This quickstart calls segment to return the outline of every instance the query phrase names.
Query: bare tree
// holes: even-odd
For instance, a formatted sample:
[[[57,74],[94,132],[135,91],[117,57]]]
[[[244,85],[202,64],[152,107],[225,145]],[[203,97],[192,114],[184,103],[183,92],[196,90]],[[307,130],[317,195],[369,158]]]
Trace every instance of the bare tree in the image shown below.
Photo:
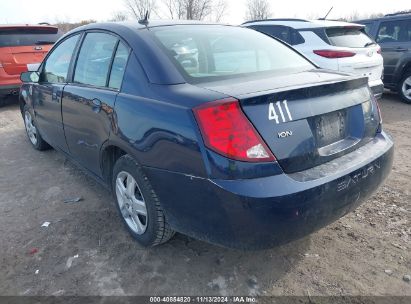
[[[170,18],[175,19],[199,20],[203,20],[210,17],[216,21],[220,21],[225,13],[227,7],[226,0],[162,0],[167,10],[167,13]]]
[[[112,17],[109,21],[115,22],[122,21],[126,21],[128,18],[127,14],[123,12],[119,11],[112,13]]]
[[[203,20],[205,17],[210,15],[212,10],[212,1],[208,0],[186,0],[185,2],[186,14],[186,19],[189,20]]]
[[[216,0],[213,6],[213,13],[212,20],[216,22],[221,22],[227,12],[228,5],[226,0]]]
[[[248,20],[261,20],[269,18],[271,14],[270,10],[270,6],[268,0],[248,0],[246,6],[247,7],[246,18]]]
[[[56,20],[55,24],[53,25],[57,26],[62,33],[66,33],[75,28],[92,23],[96,23],[98,21],[94,20],[90,19],[91,20],[83,20],[79,22],[72,23],[65,21],[60,20]]]
[[[183,0],[163,0],[163,3],[167,10],[167,14],[169,18],[174,19],[184,19],[185,17],[185,1]]]
[[[124,0],[125,6],[132,16],[133,16],[137,19],[144,19],[145,16],[147,12],[151,13],[155,13],[156,9],[157,1],[155,0]]]
[[[353,11],[352,13],[341,18],[339,19],[341,20],[350,22],[353,21],[364,19],[369,19],[382,17],[385,15],[382,13],[360,13],[357,11]]]

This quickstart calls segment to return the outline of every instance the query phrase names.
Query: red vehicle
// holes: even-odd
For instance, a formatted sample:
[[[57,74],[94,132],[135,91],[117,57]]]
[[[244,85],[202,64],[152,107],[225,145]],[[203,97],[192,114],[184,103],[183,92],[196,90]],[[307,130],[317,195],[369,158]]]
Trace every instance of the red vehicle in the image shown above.
[[[56,27],[43,24],[37,25],[0,25],[0,105],[6,102],[8,96],[18,95],[19,90],[21,83],[20,78],[20,74],[28,70],[27,64],[32,64],[41,63],[44,57],[61,35]]]

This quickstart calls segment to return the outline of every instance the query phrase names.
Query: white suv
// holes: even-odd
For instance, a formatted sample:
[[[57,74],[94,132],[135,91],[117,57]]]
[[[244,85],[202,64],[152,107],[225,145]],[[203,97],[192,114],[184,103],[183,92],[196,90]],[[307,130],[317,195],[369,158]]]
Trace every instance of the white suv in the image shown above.
[[[277,38],[287,43],[322,68],[360,75],[369,77],[369,85],[376,97],[380,98],[384,89],[382,80],[383,68],[383,58],[381,55],[381,48],[364,32],[364,25],[337,21],[321,20],[283,19],[271,19],[267,20],[245,22],[242,26],[249,27],[273,37]]]

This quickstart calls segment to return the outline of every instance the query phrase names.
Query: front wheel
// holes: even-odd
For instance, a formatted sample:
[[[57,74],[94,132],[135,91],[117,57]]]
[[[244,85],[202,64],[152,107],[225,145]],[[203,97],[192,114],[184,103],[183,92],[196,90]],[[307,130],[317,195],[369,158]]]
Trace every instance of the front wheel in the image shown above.
[[[113,191],[115,195],[118,209],[122,219],[131,235],[144,247],[151,247],[166,242],[174,235],[174,231],[170,227],[161,208],[159,200],[138,163],[130,155],[124,155],[118,159],[114,166],[112,183]]]
[[[399,84],[399,90],[398,90],[401,96],[403,101],[406,103],[411,104],[411,70],[410,70],[408,71],[407,71],[402,79]]]
[[[36,126],[35,122],[31,113],[28,106],[26,104],[23,109],[23,115],[26,133],[33,147],[37,150],[45,150],[50,148],[50,147],[46,141],[44,141],[39,132]]]

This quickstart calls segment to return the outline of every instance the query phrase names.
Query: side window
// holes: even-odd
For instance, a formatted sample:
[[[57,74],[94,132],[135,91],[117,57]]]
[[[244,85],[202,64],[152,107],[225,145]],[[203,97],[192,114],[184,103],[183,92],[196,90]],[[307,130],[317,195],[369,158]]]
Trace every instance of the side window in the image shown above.
[[[407,26],[407,22],[402,20],[398,20],[396,21],[392,21],[382,22],[378,31],[376,42],[380,43],[399,42],[405,42],[410,41],[409,32]]]
[[[305,43],[305,41],[301,34],[296,30],[291,28],[290,27],[291,44],[292,45],[296,45]]]
[[[112,88],[116,89],[120,89],[127,62],[129,54],[129,50],[124,44],[120,42],[117,48],[115,56],[113,62],[109,80],[109,87]]]
[[[366,34],[370,36],[372,34],[370,34],[372,26],[372,23],[362,23],[365,27],[364,29],[366,33]]]
[[[291,45],[296,45],[304,43],[305,41],[304,39],[298,31],[292,28],[285,26],[278,26],[272,25],[270,26],[256,26],[255,29],[266,34],[270,36],[275,37]]]
[[[118,40],[116,37],[109,34],[101,33],[88,33],[85,38],[82,44],[78,57],[74,74],[74,82],[77,83],[102,87],[106,86],[107,78],[114,49]]]
[[[290,34],[289,32],[289,28],[284,26],[256,26],[255,28],[259,31],[268,35],[279,39],[290,44],[291,44]]]
[[[73,52],[80,35],[75,35],[65,40],[56,47],[50,54],[45,62],[41,77],[41,82],[56,83],[65,83],[67,80],[67,76]]]

